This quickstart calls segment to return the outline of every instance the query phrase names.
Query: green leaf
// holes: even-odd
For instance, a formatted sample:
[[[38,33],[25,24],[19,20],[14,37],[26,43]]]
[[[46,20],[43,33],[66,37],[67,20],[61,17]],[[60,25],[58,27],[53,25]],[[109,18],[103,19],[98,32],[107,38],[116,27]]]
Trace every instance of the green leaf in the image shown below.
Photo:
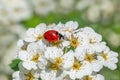
[[[69,48],[65,47],[64,50],[64,54],[70,51],[71,50],[75,51],[74,50],[76,49],[71,46]]]
[[[11,68],[12,69],[15,71],[19,70],[18,65],[21,61],[20,59],[14,59],[10,65],[9,65]]]

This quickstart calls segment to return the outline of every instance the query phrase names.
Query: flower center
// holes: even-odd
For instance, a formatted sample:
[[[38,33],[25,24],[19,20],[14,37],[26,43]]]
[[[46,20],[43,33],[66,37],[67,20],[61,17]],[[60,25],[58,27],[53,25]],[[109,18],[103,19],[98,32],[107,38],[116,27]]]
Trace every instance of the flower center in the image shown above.
[[[40,35],[36,37],[36,41],[37,41],[41,40],[43,36]]]
[[[107,54],[103,53],[100,55],[105,59],[103,60],[107,60]]]
[[[36,53],[38,54],[33,55],[32,59],[30,60],[32,61],[36,63],[37,63],[40,56],[40,54]]]
[[[70,41],[70,46],[73,46],[71,47],[76,48],[78,46],[79,42],[78,43],[78,38],[75,38],[72,34]]]
[[[58,58],[55,58],[55,63],[51,63],[50,66],[51,69],[54,70],[58,70],[59,69],[59,65],[62,63],[62,59],[60,57],[56,57]]]
[[[59,65],[55,63],[51,63],[50,66],[51,69],[54,70],[58,70],[59,69]]]
[[[75,59],[72,67],[73,70],[79,70],[81,66],[81,64],[76,60]]]
[[[82,79],[85,80],[92,80],[92,78],[88,76],[86,76]]]
[[[27,45],[24,45],[20,48],[23,50],[27,50]]]
[[[34,76],[29,72],[30,73],[25,74],[25,80],[34,80]]]
[[[59,65],[60,64],[62,63],[62,59],[59,57],[55,58],[56,63],[55,61],[55,63]]]
[[[85,58],[84,56],[85,60],[87,60],[88,62],[92,62],[94,59],[94,54],[86,54]]]
[[[90,37],[89,42],[90,44],[94,44],[96,42],[91,38]]]

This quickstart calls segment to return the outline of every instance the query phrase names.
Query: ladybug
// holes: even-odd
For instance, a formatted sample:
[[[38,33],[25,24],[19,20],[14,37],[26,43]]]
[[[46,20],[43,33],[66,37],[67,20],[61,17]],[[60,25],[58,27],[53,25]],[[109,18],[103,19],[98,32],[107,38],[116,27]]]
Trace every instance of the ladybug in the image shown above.
[[[45,32],[43,36],[45,37],[43,38],[49,42],[51,42],[55,43],[62,39],[63,38],[64,40],[64,36],[57,31],[55,30],[49,30]]]

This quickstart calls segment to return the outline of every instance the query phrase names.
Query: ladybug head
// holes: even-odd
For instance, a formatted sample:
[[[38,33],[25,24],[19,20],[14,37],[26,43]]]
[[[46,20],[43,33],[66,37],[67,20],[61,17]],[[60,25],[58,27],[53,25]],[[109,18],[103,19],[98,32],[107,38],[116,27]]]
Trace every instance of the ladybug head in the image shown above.
[[[59,37],[59,40],[64,39],[64,36],[62,34],[58,33]]]

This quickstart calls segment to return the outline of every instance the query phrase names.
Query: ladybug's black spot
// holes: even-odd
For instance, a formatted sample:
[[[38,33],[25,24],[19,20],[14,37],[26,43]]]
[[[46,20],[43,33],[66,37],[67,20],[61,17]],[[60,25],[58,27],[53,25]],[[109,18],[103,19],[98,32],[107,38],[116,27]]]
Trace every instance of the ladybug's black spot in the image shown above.
[[[50,34],[51,38],[53,35],[51,32]]]

